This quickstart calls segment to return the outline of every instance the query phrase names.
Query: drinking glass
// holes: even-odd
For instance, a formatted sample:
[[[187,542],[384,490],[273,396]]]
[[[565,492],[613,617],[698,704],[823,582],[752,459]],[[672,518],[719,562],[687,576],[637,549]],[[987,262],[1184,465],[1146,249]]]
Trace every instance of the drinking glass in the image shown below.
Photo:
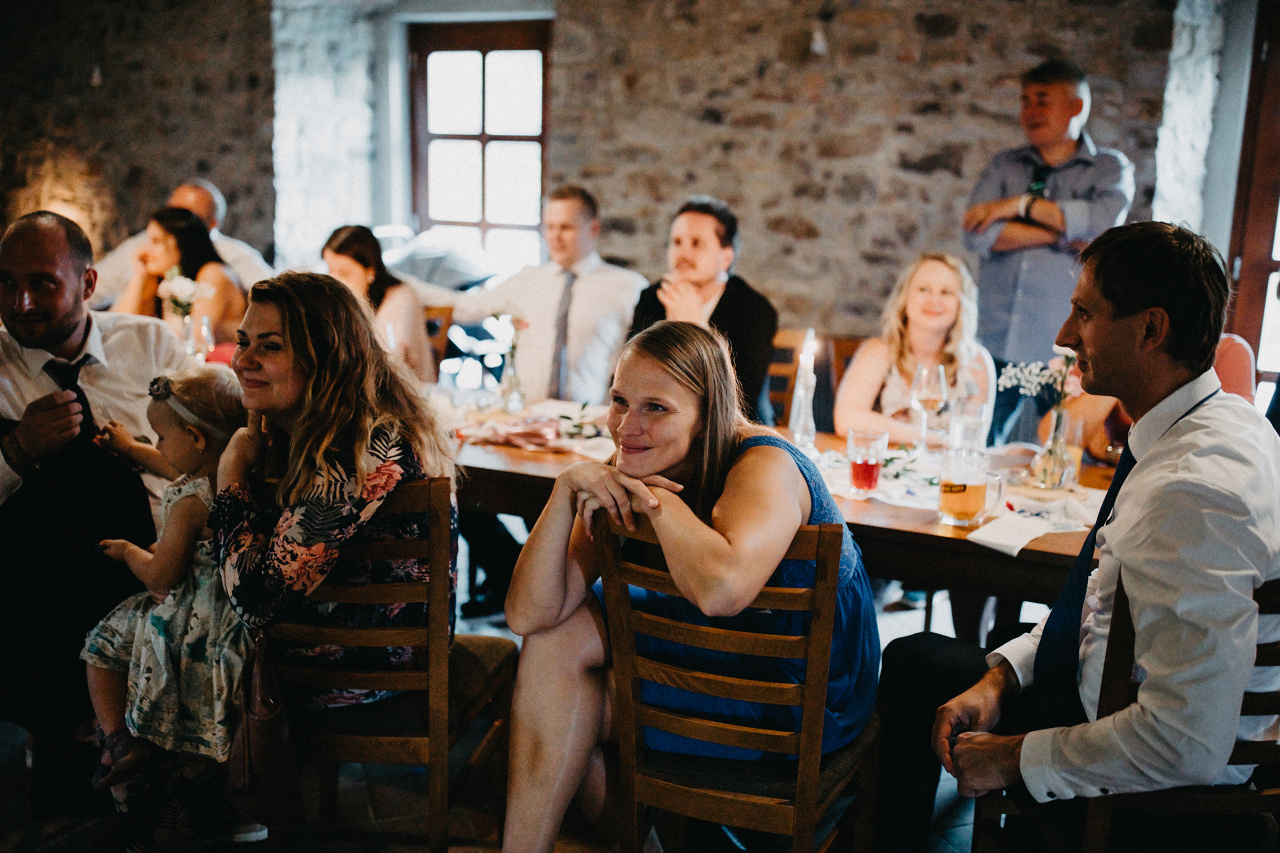
[[[868,498],[877,485],[881,468],[888,444],[888,434],[884,432],[866,432],[851,430],[847,438],[847,451],[851,467],[851,479],[854,498],[861,500]]]
[[[915,371],[911,388],[911,407],[921,413],[921,435],[919,447],[922,454],[927,448],[928,415],[940,412],[947,402],[947,386],[945,368],[941,365],[934,367],[918,365]]]
[[[999,476],[988,471],[988,457],[983,451],[970,449],[949,450],[944,456],[939,486],[939,507],[942,523],[962,527],[970,527],[979,524],[984,513],[995,508],[1002,498],[1003,485]]]

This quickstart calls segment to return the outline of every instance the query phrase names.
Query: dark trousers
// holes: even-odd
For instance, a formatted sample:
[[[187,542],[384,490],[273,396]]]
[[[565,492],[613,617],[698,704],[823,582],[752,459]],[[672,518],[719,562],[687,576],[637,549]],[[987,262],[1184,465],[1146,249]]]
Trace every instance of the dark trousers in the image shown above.
[[[487,594],[496,594],[504,598],[510,583],[513,569],[521,550],[520,545],[495,514],[464,509],[459,511],[459,533],[467,542],[472,567],[482,567],[485,572],[485,579],[482,585]],[[473,598],[478,590],[472,589],[469,593]]]
[[[938,634],[922,633],[895,640],[884,649],[877,705],[881,721],[881,770],[876,827],[876,851],[921,851],[927,847],[941,765],[931,747],[931,732],[937,708],[975,684],[988,669],[982,650]],[[1117,812],[1112,823],[1112,849],[1152,851],[1225,849],[1249,850],[1260,840],[1261,823],[1252,816],[1151,815]],[[1015,734],[1085,721],[1076,695],[1064,699],[1032,688],[1004,707],[996,733]],[[1033,826],[1050,827],[1051,834],[1078,849],[1087,801],[1075,800],[1037,804],[1029,796],[1022,798],[1035,813],[1035,819],[1006,839],[1010,850],[1042,850],[1046,847]]]
[[[146,548],[156,540],[148,496],[139,476],[112,453],[79,439],[48,458],[0,508],[0,649],[0,718],[27,728],[34,740],[32,796],[36,807],[76,801],[87,788],[96,752],[71,738],[75,727],[91,718],[84,664],[79,657],[86,633],[122,600],[143,588],[124,564],[107,558],[96,546],[102,538],[122,538]],[[14,427],[13,421],[0,422],[0,435]]]

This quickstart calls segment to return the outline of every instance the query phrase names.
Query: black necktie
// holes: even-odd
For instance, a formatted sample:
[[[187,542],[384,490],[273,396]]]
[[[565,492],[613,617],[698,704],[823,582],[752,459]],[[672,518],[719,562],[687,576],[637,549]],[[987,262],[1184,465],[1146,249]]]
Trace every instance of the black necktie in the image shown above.
[[[1053,607],[1043,630],[1034,661],[1034,684],[1047,687],[1052,682],[1075,691],[1079,657],[1081,617],[1089,578],[1091,572],[1098,529],[1108,521],[1122,483],[1134,466],[1136,459],[1127,445],[1119,459],[1114,477],[1102,503],[1096,522],[1089,534]]]
[[[86,355],[74,363],[51,360],[45,363],[44,370],[52,376],[62,389],[73,391],[76,395],[75,399],[81,406],[83,419],[78,437],[92,438],[98,431],[90,405],[84,392],[78,381],[81,370],[92,356]]]

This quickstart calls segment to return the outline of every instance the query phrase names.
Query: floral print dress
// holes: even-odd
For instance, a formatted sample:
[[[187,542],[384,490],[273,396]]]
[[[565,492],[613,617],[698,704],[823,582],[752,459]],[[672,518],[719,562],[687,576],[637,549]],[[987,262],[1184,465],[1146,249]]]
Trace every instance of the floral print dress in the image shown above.
[[[158,605],[146,591],[128,598],[102,620],[88,636],[80,657],[96,667],[127,672],[128,684],[125,720],[130,732],[171,751],[205,756],[221,763],[228,758],[237,692],[248,646],[248,633],[233,612],[223,587],[212,539],[198,540],[188,575]],[[162,496],[161,515],[162,523],[178,500],[194,495],[207,505],[214,503],[209,479],[183,477],[167,488]]]
[[[237,487],[221,490],[215,501],[211,524],[215,529],[224,582],[236,615],[253,630],[285,619],[325,626],[404,627],[425,625],[427,613],[426,603],[383,605],[308,602],[305,597],[323,581],[350,584],[425,582],[432,567],[416,560],[358,561],[342,556],[343,544],[418,537],[424,533],[429,518],[424,514],[378,515],[377,509],[399,482],[426,478],[412,446],[388,428],[378,426],[371,437],[366,460],[368,474],[362,485],[357,482],[354,466],[333,462],[329,477],[319,476],[301,501],[280,511],[263,510],[252,501],[248,489]],[[287,655],[321,658],[343,668],[380,668],[409,663],[409,648],[361,649],[334,646],[320,647],[293,644],[286,649]],[[308,707],[326,707],[366,703],[390,695],[383,691],[327,691],[309,696]],[[446,568],[456,589],[457,516],[455,507],[451,521],[451,561]],[[449,607],[452,633],[454,606]]]

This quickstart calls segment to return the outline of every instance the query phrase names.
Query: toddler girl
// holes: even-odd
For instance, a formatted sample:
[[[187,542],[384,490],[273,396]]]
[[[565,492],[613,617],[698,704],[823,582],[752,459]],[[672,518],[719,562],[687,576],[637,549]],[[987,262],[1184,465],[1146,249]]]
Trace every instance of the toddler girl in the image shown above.
[[[247,421],[239,384],[231,370],[221,365],[205,365],[152,381],[147,417],[159,440],[154,447],[129,436],[119,424],[109,423],[100,442],[152,472],[175,480],[164,492],[161,507],[162,532],[153,552],[123,540],[104,540],[99,546],[112,558],[123,561],[148,589],[124,601],[89,633],[81,657],[87,661],[88,688],[101,731],[103,758],[92,785],[99,790],[127,781],[158,747],[176,752],[201,754],[220,762],[228,758],[233,701],[248,646],[246,631],[231,609],[220,579],[208,517],[215,493],[218,461],[232,434]]]

